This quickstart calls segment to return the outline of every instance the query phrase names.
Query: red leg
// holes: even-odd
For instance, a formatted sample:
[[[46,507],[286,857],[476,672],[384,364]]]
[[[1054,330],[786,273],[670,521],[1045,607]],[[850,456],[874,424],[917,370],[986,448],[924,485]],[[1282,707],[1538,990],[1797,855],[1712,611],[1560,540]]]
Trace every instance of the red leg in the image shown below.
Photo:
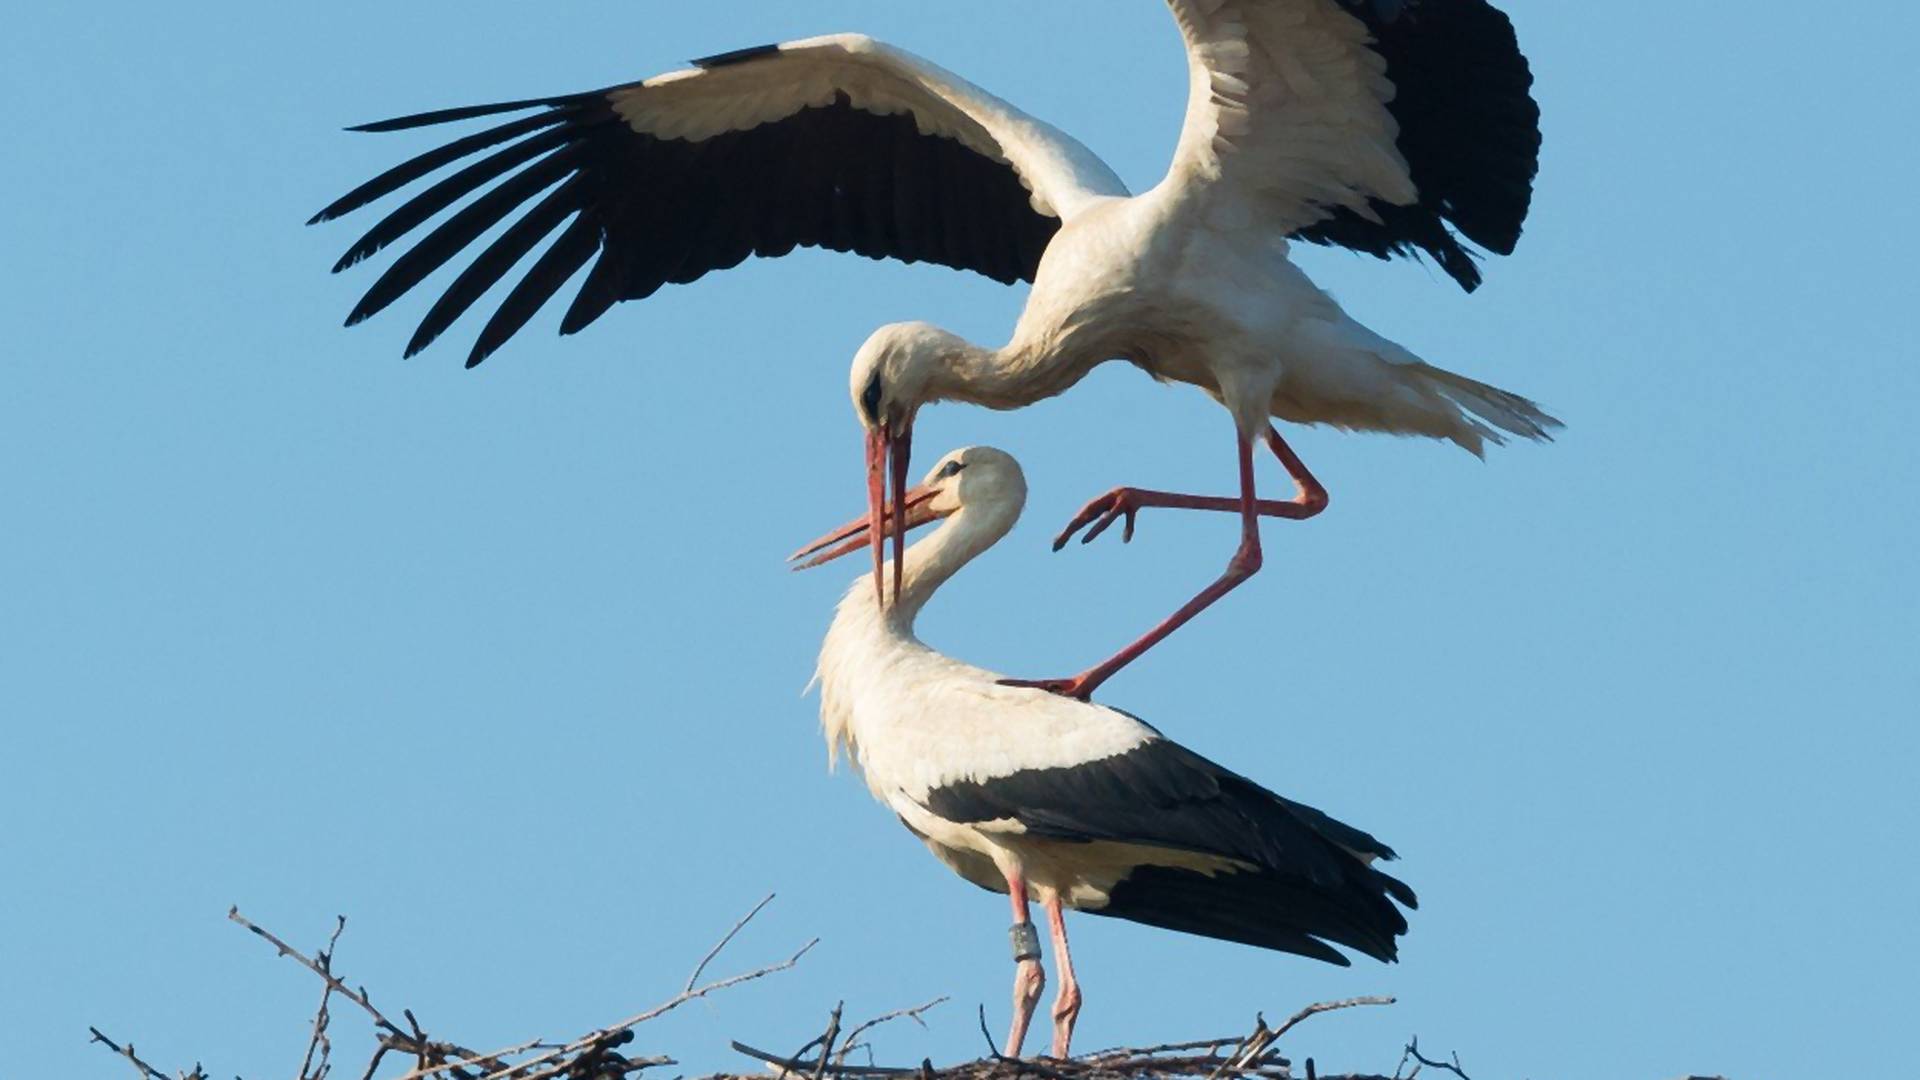
[[[1057,892],[1050,891],[1045,894],[1043,902],[1047,915],[1061,984],[1052,1011],[1054,1026],[1052,1057],[1063,1060],[1068,1059],[1071,1036],[1082,1006],[1082,995],[1073,968],[1069,950],[1061,899]]]
[[[1024,878],[1016,874],[1009,874],[1007,880],[1014,917],[1013,933],[1017,965],[1013,988],[1013,1015],[1012,1024],[1003,1053],[1009,1058],[1018,1058],[1033,1014],[1044,989],[1045,977],[1037,951],[1037,940],[1029,917],[1027,887]],[[1036,950],[1027,956],[1021,942],[1023,937],[1032,942]]]
[[[1154,507],[1239,513],[1243,508],[1242,498],[1196,496],[1121,486],[1089,502],[1054,540],[1054,551],[1062,550],[1077,531],[1090,525],[1080,542],[1089,543],[1119,520],[1124,519],[1123,542],[1131,542],[1139,509]],[[1269,426],[1265,441],[1296,484],[1296,496],[1289,501],[1255,500],[1258,516],[1304,521],[1321,513],[1330,502],[1326,491],[1273,426]]]
[[[1057,551],[1077,528],[1100,519],[1086,539],[1096,536],[1121,516],[1128,518],[1123,538],[1130,537],[1134,515],[1142,505],[1239,512],[1242,519],[1242,542],[1221,577],[1163,622],[1104,662],[1072,678],[1061,680],[1002,680],[1007,685],[1035,687],[1084,700],[1102,683],[1254,574],[1263,565],[1258,520],[1264,515],[1300,520],[1317,515],[1329,502],[1325,491],[1275,429],[1268,427],[1267,444],[1295,481],[1296,499],[1287,502],[1261,501],[1256,496],[1251,441],[1243,436],[1238,441],[1241,494],[1235,499],[1119,489],[1086,508],[1054,543]]]

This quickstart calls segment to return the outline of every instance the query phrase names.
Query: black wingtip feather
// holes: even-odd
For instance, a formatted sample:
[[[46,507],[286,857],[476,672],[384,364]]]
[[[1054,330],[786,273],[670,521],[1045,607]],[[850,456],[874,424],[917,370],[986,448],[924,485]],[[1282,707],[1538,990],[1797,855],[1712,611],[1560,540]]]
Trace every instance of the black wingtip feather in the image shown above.
[[[577,153],[570,147],[521,170],[454,214],[394,261],[366,293],[353,313],[362,318],[378,313],[414,287],[526,201],[563,179],[574,166]]]
[[[371,203],[456,160],[544,127],[562,123],[570,117],[567,111],[555,110],[515,120],[457,139],[407,160],[358,186],[316,214],[309,224],[335,219]]]
[[[424,113],[363,126],[360,130],[397,130],[542,106],[545,111],[511,118],[412,158],[365,183],[312,217],[314,224],[350,213],[439,169],[513,139],[517,141],[439,180],[390,212],[335,261],[342,272],[417,229],[467,195],[479,193],[393,261],[348,316],[353,326],[391,304],[554,182],[578,180],[577,218],[496,309],[466,359],[469,367],[481,363],[518,331],[598,251],[602,256],[561,318],[560,333],[575,334],[622,300],[643,298],[668,283],[685,283],[753,256],[778,256],[805,245],[852,251],[871,257],[935,262],[1006,281],[1030,280],[1059,220],[1032,212],[1029,194],[1006,163],[984,157],[955,140],[922,134],[912,115],[877,115],[856,108],[845,95],[772,123],[698,140],[662,139],[634,130],[613,106],[630,85],[579,95]],[[499,280],[468,268],[408,342],[408,356],[419,352],[474,302],[474,285]],[[749,50],[707,59],[709,65],[737,63],[778,50]],[[890,168],[894,147],[911,144],[913,169]]]
[[[523,138],[503,149],[482,157],[416,195],[375,224],[341,256],[333,269],[338,272],[371,256],[494,179],[569,141],[574,136],[564,128],[552,128]]]
[[[446,330],[546,236],[577,210],[577,195],[582,181],[576,176],[557,187],[510,226],[464,270],[432,306],[406,347],[409,356],[422,350]]]
[[[1399,903],[1410,910],[1417,910],[1419,906],[1417,895],[1412,888],[1393,876],[1376,870],[1374,874],[1388,893]]]
[[[1425,255],[1470,294],[1482,284],[1482,273],[1464,239],[1484,250],[1507,256],[1515,250],[1530,209],[1541,143],[1538,106],[1531,94],[1533,76],[1510,19],[1485,0],[1343,0],[1369,26],[1396,93],[1388,108],[1401,128],[1398,143],[1420,197],[1417,203],[1404,207],[1375,203],[1376,223],[1343,209],[1297,235],[1309,242],[1338,245],[1383,259]]]
[[[482,331],[466,362],[468,369],[477,366],[520,330],[587,261],[599,247],[598,229],[584,213],[568,225],[508,294]]]
[[[404,130],[542,107],[551,107],[572,100],[577,94],[558,97],[537,98],[440,109],[351,126],[344,130],[359,133],[378,133]]]

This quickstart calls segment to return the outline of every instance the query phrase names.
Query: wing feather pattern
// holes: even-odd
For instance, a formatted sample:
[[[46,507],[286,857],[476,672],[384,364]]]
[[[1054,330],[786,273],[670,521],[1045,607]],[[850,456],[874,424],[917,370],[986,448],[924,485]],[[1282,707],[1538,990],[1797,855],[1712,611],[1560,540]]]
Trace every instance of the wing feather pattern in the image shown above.
[[[1500,254],[1512,253],[1528,213],[1541,141],[1530,70],[1508,17],[1483,0],[1168,0],[1187,42],[1192,79],[1188,115],[1173,173],[1225,213],[1265,222],[1307,242],[1340,246],[1381,258],[1425,254],[1469,292],[1480,284],[1481,272],[1464,240]]]
[[[427,229],[378,278],[349,316],[350,325],[381,311],[496,228],[505,227],[436,299],[407,346],[409,356],[430,344],[549,237],[555,239],[510,290],[468,355],[470,367],[501,346],[577,273],[591,264],[561,323],[563,334],[580,331],[621,300],[638,299],[756,256],[780,256],[804,246],[966,269],[1006,283],[1030,279],[1060,223],[1097,198],[1126,194],[1113,172],[1081,144],[930,63],[862,36],[842,35],[740,50],[699,61],[689,70],[588,93],[432,111],[366,125],[360,131],[402,131],[538,109],[423,153],[364,183],[314,216],[316,222],[347,215],[458,163],[460,167],[399,204],[348,248],[334,268],[341,271]]]
[[[1368,834],[1280,796],[1170,741],[1155,737],[1123,753],[1095,761],[946,784],[929,791],[924,802],[930,812],[957,823],[1017,822],[1023,834],[1070,843],[1109,842],[1217,857],[1243,868],[1210,874],[1168,865],[1141,865],[1117,885],[1107,905],[1087,910],[1160,926],[1299,953],[1341,964],[1345,958],[1316,939],[1338,943],[1381,959],[1391,959],[1408,924],[1395,904],[1417,907],[1414,891],[1370,863],[1395,858],[1392,850]]]

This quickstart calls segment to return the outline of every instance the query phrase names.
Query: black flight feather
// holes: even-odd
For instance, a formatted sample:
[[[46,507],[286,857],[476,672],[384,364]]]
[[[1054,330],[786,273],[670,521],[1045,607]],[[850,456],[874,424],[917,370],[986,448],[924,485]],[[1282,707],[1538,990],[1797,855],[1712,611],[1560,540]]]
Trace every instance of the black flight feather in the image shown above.
[[[1408,926],[1396,903],[1416,908],[1416,895],[1402,882],[1370,866],[1368,860],[1393,858],[1392,850],[1368,834],[1274,793],[1167,740],[1154,739],[1123,753],[1096,761],[952,783],[929,791],[926,809],[951,821],[971,823],[1013,819],[1027,834],[1067,843],[1113,842],[1231,860],[1238,867],[1211,874],[1143,863],[1116,886],[1106,907],[1088,911],[1344,963],[1321,942],[1332,942],[1387,961],[1396,955],[1395,940]]]
[[[1529,211],[1541,144],[1539,108],[1531,95],[1533,77],[1509,18],[1484,0],[1342,0],[1370,29],[1396,93],[1388,108],[1400,127],[1397,144],[1420,196],[1410,207],[1373,202],[1377,223],[1341,207],[1329,219],[1297,232],[1296,238],[1313,243],[1340,246],[1381,258],[1426,254],[1469,293],[1482,282],[1480,270],[1460,237],[1498,254],[1512,254]]]
[[[562,320],[562,333],[577,333],[620,300],[643,298],[667,283],[686,283],[754,256],[780,256],[802,245],[971,270],[1005,283],[1030,280],[1060,221],[1032,210],[1029,193],[1011,167],[943,136],[923,134],[913,115],[878,115],[854,107],[846,95],[747,130],[722,132],[702,139],[665,139],[634,129],[614,108],[620,95],[648,93],[640,83],[607,91],[424,113],[365,126],[365,130],[399,130],[535,108],[544,110],[453,141],[392,168],[324,209],[315,221],[350,213],[445,166],[508,143],[422,190],[369,229],[339,261],[343,269],[425,226],[435,215],[473,197],[388,266],[349,316],[350,326],[385,308],[485,233],[561,182],[568,194],[492,243],[431,307],[408,351],[424,347],[474,304],[540,237],[538,226],[556,227],[564,208],[578,216],[487,324],[469,360],[476,362],[497,349],[581,266],[594,262]],[[699,67],[778,61],[778,48],[759,48],[704,59]]]

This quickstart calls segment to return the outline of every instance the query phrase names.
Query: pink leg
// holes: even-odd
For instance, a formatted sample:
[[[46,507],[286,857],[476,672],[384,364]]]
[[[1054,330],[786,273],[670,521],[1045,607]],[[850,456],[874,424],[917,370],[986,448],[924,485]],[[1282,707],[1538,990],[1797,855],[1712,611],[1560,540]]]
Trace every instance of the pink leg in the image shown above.
[[[1131,536],[1134,515],[1143,505],[1239,512],[1242,519],[1242,542],[1221,577],[1152,630],[1102,663],[1068,680],[1002,680],[1007,685],[1036,687],[1084,700],[1101,684],[1259,570],[1263,562],[1259,534],[1259,517],[1272,516],[1300,520],[1316,515],[1327,506],[1327,493],[1271,425],[1266,442],[1296,482],[1296,498],[1288,502],[1261,501],[1256,497],[1251,440],[1243,436],[1238,439],[1241,495],[1235,499],[1119,489],[1088,506],[1055,542],[1056,551],[1082,525],[1103,518],[1086,539],[1096,536],[1122,515],[1128,519],[1123,539]]]
[[[1057,892],[1049,891],[1043,901],[1047,915],[1061,984],[1052,1012],[1054,1023],[1052,1057],[1062,1060],[1067,1059],[1073,1030],[1082,1005],[1082,994],[1073,969],[1068,943],[1061,900]]]
[[[1016,945],[1016,974],[1013,986],[1013,1021],[1003,1053],[1009,1058],[1018,1058],[1033,1014],[1044,989],[1045,977],[1037,951],[1030,955],[1019,955],[1025,951]],[[1037,944],[1029,916],[1027,886],[1023,877],[1013,873],[1007,878],[1014,919],[1013,933],[1017,944],[1023,936]]]

